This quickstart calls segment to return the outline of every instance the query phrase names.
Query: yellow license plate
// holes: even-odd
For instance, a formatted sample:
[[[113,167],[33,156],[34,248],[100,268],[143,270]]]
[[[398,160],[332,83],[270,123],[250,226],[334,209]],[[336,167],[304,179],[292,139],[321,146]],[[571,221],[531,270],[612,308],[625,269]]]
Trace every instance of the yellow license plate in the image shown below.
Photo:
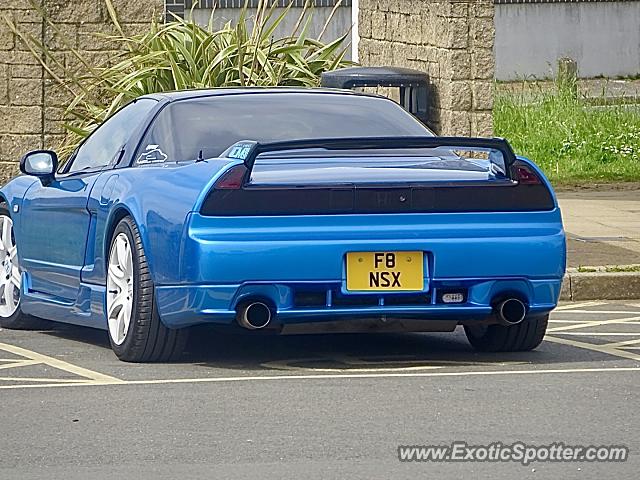
[[[347,279],[347,289],[353,291],[422,291],[424,287],[423,270],[423,252],[417,251],[407,252],[351,252],[347,253],[346,275]]]

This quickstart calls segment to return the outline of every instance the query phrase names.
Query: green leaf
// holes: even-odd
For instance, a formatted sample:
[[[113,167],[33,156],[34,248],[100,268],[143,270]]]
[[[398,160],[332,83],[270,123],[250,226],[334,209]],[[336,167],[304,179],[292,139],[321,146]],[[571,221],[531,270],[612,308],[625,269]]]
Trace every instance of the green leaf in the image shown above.
[[[276,37],[276,32],[292,14],[291,3],[276,15],[277,2],[264,0],[260,3],[257,15],[251,20],[246,3],[236,22],[226,22],[223,28],[216,31],[212,28],[215,10],[208,26],[204,28],[192,21],[177,17],[165,24],[151,23],[148,30],[131,34],[124,32],[113,0],[102,0],[111,23],[117,33],[113,35],[96,34],[120,46],[120,53],[114,55],[103,64],[97,66],[87,54],[72,47],[75,38],[60,38],[77,61],[72,68],[61,61],[43,42],[5,17],[5,22],[13,34],[18,36],[55,82],[72,97],[66,110],[64,126],[68,133],[59,150],[62,155],[72,152],[81,140],[120,107],[141,95],[180,89],[240,86],[318,86],[322,71],[337,69],[352,64],[344,60],[348,32],[332,42],[324,43],[308,36],[313,12],[308,1],[296,23],[293,34]],[[60,36],[66,35],[48,16],[38,0],[28,0],[34,10]],[[246,25],[253,20],[252,28]]]

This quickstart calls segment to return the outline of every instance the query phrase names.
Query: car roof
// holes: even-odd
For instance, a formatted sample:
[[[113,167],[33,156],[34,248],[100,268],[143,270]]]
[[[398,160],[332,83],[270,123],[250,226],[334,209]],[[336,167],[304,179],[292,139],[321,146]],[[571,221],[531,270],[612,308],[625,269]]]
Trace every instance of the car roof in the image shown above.
[[[312,87],[307,88],[293,87],[238,87],[236,88],[223,87],[219,88],[201,89],[184,90],[151,94],[145,95],[139,98],[152,98],[157,100],[174,101],[227,95],[260,94],[289,93],[300,94],[325,94],[374,97],[385,98],[378,95],[356,92],[349,90]]]

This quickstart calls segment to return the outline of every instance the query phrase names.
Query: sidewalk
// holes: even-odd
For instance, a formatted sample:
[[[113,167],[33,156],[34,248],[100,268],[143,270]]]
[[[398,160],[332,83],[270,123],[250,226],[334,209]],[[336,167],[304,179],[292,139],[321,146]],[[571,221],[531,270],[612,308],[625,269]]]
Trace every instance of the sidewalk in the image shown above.
[[[564,296],[574,300],[640,298],[640,271],[626,272],[619,272],[620,268],[593,268],[591,267],[640,265],[640,183],[636,186],[605,187],[597,190],[559,190],[558,195],[567,237],[567,259],[569,270],[569,278],[565,281]]]
[[[640,264],[640,184],[636,189],[607,190],[597,191],[559,191],[558,196],[568,240],[568,267]]]

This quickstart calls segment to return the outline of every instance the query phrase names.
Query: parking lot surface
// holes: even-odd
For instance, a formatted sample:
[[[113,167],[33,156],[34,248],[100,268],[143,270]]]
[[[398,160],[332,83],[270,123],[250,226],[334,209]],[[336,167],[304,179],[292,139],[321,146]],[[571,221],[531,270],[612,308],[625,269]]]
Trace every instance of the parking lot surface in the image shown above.
[[[640,303],[592,302],[564,304],[553,313],[545,342],[534,352],[502,354],[475,353],[459,328],[454,334],[392,334],[293,336],[288,337],[224,335],[202,328],[193,333],[187,353],[177,362],[166,364],[127,364],[118,361],[109,348],[106,332],[62,325],[45,332],[0,331],[0,478],[195,478],[516,478],[639,478],[640,417],[634,412],[640,394]],[[455,441],[479,444],[523,442],[538,445],[560,442],[573,445],[627,445],[632,452],[625,463],[536,463],[526,466],[515,463],[399,463],[398,445],[446,445]]]

